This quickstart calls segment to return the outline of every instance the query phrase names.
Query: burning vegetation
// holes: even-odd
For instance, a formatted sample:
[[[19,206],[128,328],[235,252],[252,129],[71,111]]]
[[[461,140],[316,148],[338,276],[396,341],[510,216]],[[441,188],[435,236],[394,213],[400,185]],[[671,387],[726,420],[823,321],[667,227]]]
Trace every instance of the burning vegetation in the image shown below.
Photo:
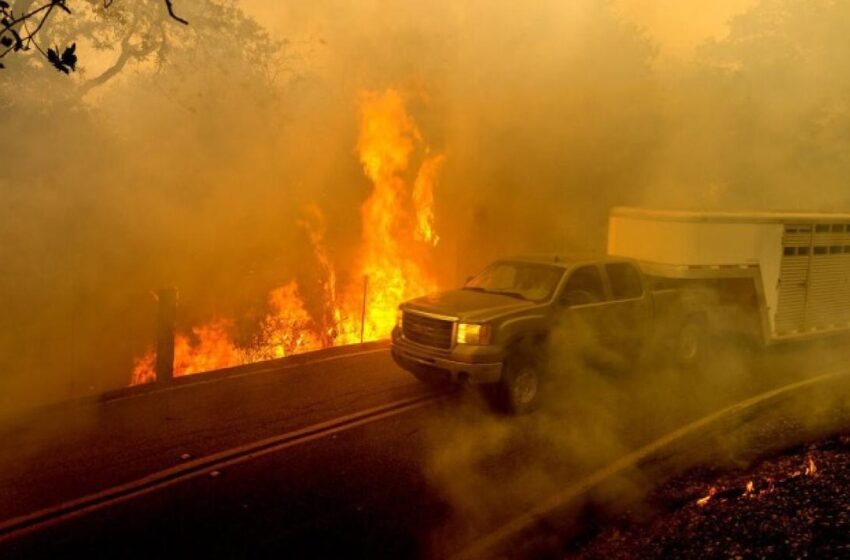
[[[782,474],[783,478],[777,480],[772,476],[766,476],[758,481],[751,479],[744,484],[742,489],[734,484],[723,490],[718,490],[718,486],[711,486],[706,495],[696,500],[695,504],[700,507],[708,506],[717,495],[716,501],[723,502],[741,497],[753,498],[774,492],[778,485],[786,484],[790,481],[800,476],[817,477],[817,466],[812,456],[808,455],[802,468]]]
[[[362,229],[355,273],[347,275],[350,281],[340,286],[333,260],[324,243],[326,224],[321,209],[314,205],[308,206],[300,223],[306,234],[321,275],[322,303],[318,313],[311,313],[306,306],[297,281],[291,280],[268,293],[267,312],[248,344],[237,344],[231,334],[232,320],[220,319],[191,328],[191,335],[178,333],[175,343],[174,376],[181,376],[330,347],[386,338],[394,324],[397,306],[402,301],[437,289],[436,280],[427,270],[428,254],[440,241],[435,229],[434,188],[446,156],[429,150],[414,119],[407,111],[405,95],[399,90],[363,91],[359,99],[359,136],[356,149],[362,167],[372,186],[370,194],[361,207]],[[155,381],[155,353],[151,350],[134,362],[131,386]]]
[[[800,557],[829,558],[846,557],[850,549],[847,530],[850,526],[850,509],[846,504],[848,472],[850,468],[850,436],[844,434],[804,446],[799,446],[765,459],[746,471],[729,472],[716,477],[699,470],[681,476],[662,486],[648,502],[659,508],[648,519],[638,520],[633,517],[615,523],[567,554],[566,558],[698,558],[713,557],[736,558]],[[687,499],[700,493],[703,497]]]

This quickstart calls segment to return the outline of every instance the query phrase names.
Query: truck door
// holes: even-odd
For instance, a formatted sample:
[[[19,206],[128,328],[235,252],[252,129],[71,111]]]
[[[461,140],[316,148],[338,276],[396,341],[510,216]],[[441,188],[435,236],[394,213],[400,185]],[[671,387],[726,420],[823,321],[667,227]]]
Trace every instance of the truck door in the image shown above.
[[[560,320],[569,330],[565,339],[582,355],[589,358],[608,342],[605,339],[604,321],[605,307],[608,303],[600,268],[596,265],[584,265],[571,271],[559,298],[562,311]]]
[[[609,333],[609,338],[614,348],[624,353],[632,354],[638,351],[644,341],[648,339],[651,331],[649,305],[645,292],[642,277],[634,265],[628,262],[605,263],[605,270],[611,294],[611,304],[605,315],[605,328]]]

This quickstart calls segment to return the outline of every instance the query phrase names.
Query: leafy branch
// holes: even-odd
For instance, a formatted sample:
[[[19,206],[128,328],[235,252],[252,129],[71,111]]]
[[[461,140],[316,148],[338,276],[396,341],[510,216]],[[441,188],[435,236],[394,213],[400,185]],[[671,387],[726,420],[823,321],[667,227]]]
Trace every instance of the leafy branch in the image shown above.
[[[67,74],[75,70],[77,61],[76,50],[76,42],[60,51],[59,47],[43,49],[36,40],[36,36],[57,8],[70,15],[72,10],[67,6],[68,0],[42,0],[42,4],[27,11],[26,8],[16,13],[7,0],[0,0],[0,69],[6,68],[1,59],[12,53],[30,50],[33,46],[57,70]],[[173,0],[163,0],[167,11],[170,18],[184,25],[188,25],[188,21],[174,13]],[[104,8],[109,8],[114,0],[104,0]],[[31,30],[30,24],[35,25]]]

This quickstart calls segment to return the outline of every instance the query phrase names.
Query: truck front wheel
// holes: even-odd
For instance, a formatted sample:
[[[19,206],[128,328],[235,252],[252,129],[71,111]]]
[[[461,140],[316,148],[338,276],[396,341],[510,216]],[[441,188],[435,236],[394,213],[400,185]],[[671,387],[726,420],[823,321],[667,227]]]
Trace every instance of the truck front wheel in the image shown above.
[[[513,355],[508,357],[504,367],[502,378],[499,384],[499,398],[502,410],[512,414],[524,414],[533,411],[538,405],[540,400],[541,384],[540,370],[535,361],[520,355]]]

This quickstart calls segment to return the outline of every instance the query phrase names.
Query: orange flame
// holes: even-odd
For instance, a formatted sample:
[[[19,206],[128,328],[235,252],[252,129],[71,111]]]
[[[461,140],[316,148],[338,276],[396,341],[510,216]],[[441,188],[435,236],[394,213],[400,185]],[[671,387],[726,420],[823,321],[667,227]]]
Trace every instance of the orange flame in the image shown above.
[[[403,97],[397,90],[389,89],[381,93],[372,92],[361,95],[358,153],[365,172],[373,184],[373,191],[361,209],[363,229],[360,262],[361,274],[369,280],[363,339],[372,340],[388,336],[395,322],[397,305],[404,300],[436,289],[436,283],[424,270],[415,241],[422,222],[427,226],[427,234],[422,234],[420,239],[431,241],[437,238],[429,222],[433,217],[432,186],[444,156],[426,157],[416,176],[420,186],[409,187],[403,177],[421,135],[414,121],[407,115]],[[346,302],[350,310],[362,306],[362,287],[357,283],[346,291]],[[411,199],[417,216],[424,216],[411,228],[410,212],[404,202]]]
[[[436,280],[426,271],[428,250],[438,243],[439,237],[435,231],[434,190],[445,156],[441,154],[430,154],[415,121],[407,112],[404,96],[396,89],[388,89],[382,92],[365,92],[360,95],[357,152],[365,174],[372,184],[373,190],[361,207],[362,235],[356,269],[343,289],[338,292],[336,270],[324,244],[325,222],[318,207],[309,205],[300,224],[305,229],[321,272],[322,300],[319,313],[310,314],[295,281],[290,281],[268,294],[269,313],[260,323],[253,345],[237,346],[229,334],[230,322],[218,321],[192,329],[193,337],[178,335],[175,342],[174,376],[179,376],[345,344],[381,339],[388,336],[395,322],[397,306],[403,301],[437,289]],[[135,361],[130,385],[155,381],[155,354],[151,351]],[[412,185],[406,181],[412,161],[419,154],[421,160]]]
[[[807,461],[807,465],[805,469],[805,475],[810,476],[815,476],[818,470],[816,465],[811,456],[808,456]]]
[[[188,375],[205,371],[230,367],[244,363],[239,351],[230,338],[228,331],[230,326],[228,322],[223,320],[218,320],[208,324],[192,328],[192,339],[182,334],[178,334],[175,339],[174,358],[174,376]],[[151,351],[135,361],[134,367],[131,377],[131,385],[137,385],[151,382],[156,380],[155,368],[155,353]]]
[[[253,361],[283,357],[298,353],[317,349],[322,347],[320,338],[316,332],[313,321],[305,309],[303,301],[298,292],[297,284],[293,281],[275,289],[269,295],[269,306],[271,311],[262,322],[260,340],[264,341],[264,345]]]
[[[140,385],[156,381],[155,364],[155,354],[152,350],[141,357],[134,360],[134,366],[132,371],[130,384],[131,386]]]
[[[435,245],[439,242],[439,237],[434,230],[433,191],[436,181],[445,159],[444,155],[435,155],[424,160],[414,183],[412,198],[416,212],[417,228],[415,233],[416,239]]]
[[[697,500],[696,503],[698,506],[703,507],[707,505],[710,501],[712,497],[716,494],[717,490],[715,487],[710,487],[707,495]]]

